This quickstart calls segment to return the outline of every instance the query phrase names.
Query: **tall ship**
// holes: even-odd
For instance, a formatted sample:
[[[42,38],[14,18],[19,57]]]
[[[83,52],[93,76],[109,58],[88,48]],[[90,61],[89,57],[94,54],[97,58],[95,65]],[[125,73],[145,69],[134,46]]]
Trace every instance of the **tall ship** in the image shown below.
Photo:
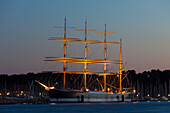
[[[63,41],[63,53],[64,53],[62,57],[46,57],[45,62],[63,62],[63,70],[61,71],[47,71],[45,72],[58,73],[62,74],[62,87],[57,87],[57,83],[55,86],[50,87],[44,84],[39,81],[35,81],[41,85],[48,91],[51,101],[64,102],[105,102],[126,101],[131,101],[135,92],[132,88],[123,88],[122,86],[122,82],[126,77],[127,79],[127,74],[124,70],[123,62],[122,57],[122,39],[120,36],[120,41],[116,42],[111,42],[106,40],[107,36],[108,33],[116,33],[114,32],[109,32],[106,29],[106,23],[104,32],[96,32],[96,30],[91,29],[87,29],[87,19],[85,19],[85,28],[83,29],[77,29],[74,27],[67,27],[66,20],[66,16],[64,22],[64,27],[54,27],[56,28],[60,28],[64,29],[64,37],[51,37],[47,40]],[[76,43],[80,43],[84,48],[84,53],[82,58],[72,57],[71,57],[67,55],[67,51],[68,43],[71,43],[69,42]],[[88,57],[88,49],[89,45],[96,45],[100,46],[103,45],[104,53],[104,58],[102,59],[92,59]],[[109,60],[107,57],[107,45],[119,45],[119,52],[120,52],[118,60]],[[66,77],[71,75],[75,75],[74,76],[78,75],[82,76],[82,80],[78,88],[76,86],[75,90],[74,87],[70,88],[68,83],[66,82],[70,81]],[[84,40],[82,40],[78,38],[67,38],[66,33],[67,29],[75,29],[76,31],[80,31],[84,32]],[[104,39],[103,41],[95,40],[87,40],[87,32],[89,31],[97,33],[103,33],[104,35]],[[83,70],[79,71],[69,71],[68,68],[67,63],[83,64]],[[99,65],[103,66],[103,69],[99,72],[95,72],[89,71],[88,66],[91,65],[91,64],[95,66],[95,65]],[[110,65],[115,65],[119,66],[119,70],[116,71],[118,72],[109,72],[107,68]],[[115,86],[113,84],[116,80],[119,85]],[[117,79],[110,79],[108,79],[112,77],[117,78]],[[72,81],[74,82],[78,79],[76,79]],[[97,83],[98,85],[94,84]]]

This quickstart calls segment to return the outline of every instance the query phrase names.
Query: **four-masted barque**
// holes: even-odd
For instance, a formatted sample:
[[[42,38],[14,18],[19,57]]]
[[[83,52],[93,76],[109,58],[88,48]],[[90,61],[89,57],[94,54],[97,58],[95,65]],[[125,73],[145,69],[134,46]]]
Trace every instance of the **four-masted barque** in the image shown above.
[[[74,27],[67,27],[66,21],[66,17],[65,20],[64,27],[54,27],[57,28],[63,28],[64,30],[64,37],[52,37],[47,40],[52,40],[63,41],[64,43],[64,53],[63,57],[46,57],[46,61],[50,61],[63,62],[63,71],[46,71],[48,72],[59,73],[63,73],[63,87],[61,88],[52,87],[48,87],[38,81],[35,82],[37,82],[41,85],[45,87],[45,88],[49,93],[50,98],[56,99],[57,102],[104,102],[125,101],[131,101],[132,96],[133,98],[134,92],[132,91],[128,92],[122,88],[122,76],[128,76],[124,74],[122,74],[123,69],[122,68],[122,63],[123,65],[122,58],[122,38],[120,38],[120,42],[108,42],[106,39],[106,34],[109,33],[116,33],[114,32],[107,32],[106,29],[106,23],[105,26],[105,31],[103,32],[95,32],[98,33],[104,33],[104,41],[92,40],[87,40],[87,31],[95,31],[97,30],[87,29],[87,20],[85,20],[85,28],[83,29],[77,29]],[[83,75],[84,83],[84,87],[80,89],[79,90],[75,89],[66,88],[66,79],[67,73],[72,74],[81,74]],[[80,58],[72,57],[67,56],[67,44],[68,42],[79,43],[84,43],[84,58]],[[87,48],[88,50],[87,44],[99,44],[104,45],[104,58],[102,59],[89,59],[87,56]],[[86,85],[87,81],[87,75],[94,75],[103,76],[103,82],[100,83],[102,90],[89,90]],[[120,59],[118,60],[108,60],[107,57],[107,45],[109,44],[115,44],[120,45]],[[107,85],[108,85],[113,88],[117,88],[114,86],[110,86],[112,85],[107,84],[106,80],[108,75],[118,76],[119,78],[119,87],[117,91],[116,92],[112,92],[109,88],[107,90]],[[84,31],[85,35],[84,40],[81,40],[77,38],[67,38],[66,35],[66,30],[69,29],[76,29],[76,31]],[[84,70],[82,71],[67,71],[67,63],[80,63],[84,65]],[[88,68],[88,64],[96,64],[103,65],[104,69],[100,72],[89,72],[87,66]],[[107,72],[107,65],[111,65],[109,64],[119,65],[119,69],[118,73]],[[101,83],[103,83],[103,87],[102,85]]]

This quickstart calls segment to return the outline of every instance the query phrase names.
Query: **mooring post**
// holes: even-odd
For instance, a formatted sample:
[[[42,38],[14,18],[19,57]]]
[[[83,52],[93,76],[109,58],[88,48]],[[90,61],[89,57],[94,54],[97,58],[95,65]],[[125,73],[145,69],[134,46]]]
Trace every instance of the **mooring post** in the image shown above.
[[[124,95],[122,95],[122,102],[124,102]]]
[[[81,95],[81,101],[83,104],[84,100],[84,95]]]
[[[117,101],[119,101],[119,96],[117,96]]]
[[[80,98],[79,97],[78,95],[77,97],[77,102],[81,102]]]

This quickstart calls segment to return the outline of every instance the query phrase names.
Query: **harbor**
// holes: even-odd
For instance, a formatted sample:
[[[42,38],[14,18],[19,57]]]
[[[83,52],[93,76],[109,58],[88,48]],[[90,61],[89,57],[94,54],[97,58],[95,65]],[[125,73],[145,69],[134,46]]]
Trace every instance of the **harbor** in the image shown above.
[[[0,76],[0,87],[0,100],[1,104],[5,104],[30,103],[38,103],[36,104],[50,103],[48,100],[49,99],[48,93],[45,89],[45,88],[38,84],[35,80],[40,79],[45,82],[43,83],[48,85],[46,86],[51,86],[57,82],[55,81],[60,81],[57,83],[62,85],[62,74],[53,73],[36,73],[38,74],[31,73],[27,73],[29,74],[15,75],[6,75]],[[136,92],[134,96],[134,98],[132,98],[132,102],[143,102],[152,101],[159,102],[166,101],[168,102],[170,98],[169,91],[168,83],[168,78],[164,78],[164,76],[168,77],[169,70],[163,71],[157,70],[153,70],[149,72],[148,73],[152,76],[149,76],[153,78],[149,78],[146,72],[137,74],[138,73],[134,73],[134,71],[127,71],[129,72],[128,79],[130,83],[134,87]],[[151,87],[147,84],[154,84],[154,82],[157,82],[157,87],[155,86]],[[42,102],[35,102],[35,100],[38,101],[39,97],[39,100],[43,100]],[[82,78],[80,77],[77,81],[81,82]],[[139,87],[141,86],[145,86],[143,90]],[[46,97],[47,101],[48,102],[43,101]],[[126,86],[126,82],[124,83],[122,84]],[[100,80],[101,78],[101,81],[103,77],[102,77],[98,79]],[[87,78],[91,77],[91,76],[87,76]],[[77,88],[77,85],[73,86]],[[150,88],[150,92],[146,92],[149,90]],[[16,100],[20,100],[17,103]],[[7,97],[8,100],[4,99]],[[155,89],[155,88],[158,90],[152,90]],[[142,76],[142,80],[141,78],[140,76]],[[163,89],[160,87],[164,87]],[[94,77],[96,77],[97,76],[92,76]],[[122,97],[118,98],[121,99],[121,98]],[[15,101],[12,100],[15,99]],[[54,102],[57,103],[57,102],[58,101]]]

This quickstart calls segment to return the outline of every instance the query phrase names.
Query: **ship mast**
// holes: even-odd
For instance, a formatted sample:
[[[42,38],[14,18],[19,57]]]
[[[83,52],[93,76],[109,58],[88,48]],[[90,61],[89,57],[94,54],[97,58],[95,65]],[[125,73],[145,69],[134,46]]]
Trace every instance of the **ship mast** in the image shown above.
[[[64,31],[64,64],[63,69],[64,73],[63,80],[63,87],[65,90],[65,80],[66,76],[65,78],[66,65],[66,59],[65,61],[66,55],[66,48],[67,50],[66,43],[66,18],[65,16],[65,20]]]
[[[87,68],[87,44],[89,41],[87,43],[87,31],[95,31],[97,30],[87,29],[87,19],[85,19],[85,29],[78,29],[75,31],[85,31],[85,37],[84,44],[85,42],[84,51],[85,49],[84,53],[85,51],[84,56],[84,88],[86,91],[87,87],[86,82]],[[89,42],[94,42],[92,40]]]
[[[62,62],[64,62],[63,69],[63,75],[64,73],[63,80],[63,87],[65,90],[65,86],[66,80],[65,82],[66,76],[66,72],[67,68],[66,63],[66,59],[67,45],[67,41],[73,39],[74,41],[74,38],[66,38],[66,29],[69,28],[73,28],[73,29],[76,27],[67,27],[66,24],[66,18],[65,16],[64,23],[64,27],[54,27],[57,28],[64,28],[64,40],[63,40],[60,38],[53,37],[50,39],[48,40],[59,40],[64,41],[64,58],[63,56],[64,61]],[[50,58],[50,57],[49,56],[49,58]],[[51,56],[51,58],[52,58],[52,57]],[[54,58],[55,58],[55,57],[54,56]]]
[[[87,20],[85,20],[85,53],[84,60],[85,58],[84,69],[84,73],[85,71],[84,76],[84,87],[86,91],[86,79],[87,65],[87,59],[86,61],[87,57],[87,41],[86,43],[87,30],[86,31],[87,27]]]
[[[104,58],[105,62],[104,67],[104,73],[106,73],[107,69],[106,61],[107,57],[107,50],[106,45],[107,47],[106,42],[106,23],[105,25],[105,32],[104,45]],[[106,74],[104,74],[104,91],[106,91]]]
[[[119,90],[121,94],[122,92],[122,38],[120,38],[120,68],[119,72],[120,70],[119,75],[120,85],[120,89]]]
[[[98,33],[104,33],[104,75],[103,73],[104,77],[104,91],[106,91],[106,82],[107,74],[106,76],[107,70],[107,62],[106,64],[107,56],[107,45],[108,43],[106,41],[106,34],[109,33],[116,33],[114,32],[107,32],[106,29],[106,23],[105,26],[105,32],[95,32]],[[114,43],[113,42],[113,44],[114,44]]]

